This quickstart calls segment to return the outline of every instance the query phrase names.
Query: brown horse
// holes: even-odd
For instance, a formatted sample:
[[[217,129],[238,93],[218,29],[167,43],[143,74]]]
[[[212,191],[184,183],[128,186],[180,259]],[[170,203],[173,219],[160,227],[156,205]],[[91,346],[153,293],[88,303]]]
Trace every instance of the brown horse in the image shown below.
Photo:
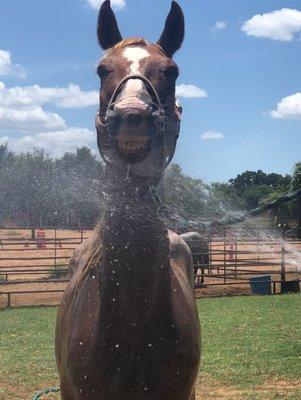
[[[196,277],[200,268],[201,272],[201,278],[200,283],[204,285],[205,278],[205,274],[206,270],[208,271],[210,261],[209,258],[209,240],[205,236],[198,232],[187,232],[180,235],[180,236],[186,243],[189,247],[192,253],[193,259],[194,274]]]
[[[184,37],[184,16],[178,4],[174,1],[158,44],[149,44],[145,39],[132,39],[122,40],[110,2],[106,0],[100,10],[98,24],[98,38],[101,45],[107,51],[98,68],[101,81],[99,114],[96,119],[99,150],[106,163],[106,204],[103,215],[92,239],[85,243],[75,252],[70,265],[71,280],[66,290],[58,313],[56,333],[56,356],[63,400],[193,400],[200,355],[199,334],[199,323],[193,291],[193,275],[191,253],[183,240],[176,234],[167,230],[158,213],[158,198],[156,189],[167,165],[173,156],[179,129],[180,108],[175,99],[175,84],[179,70],[171,57],[180,47]]]

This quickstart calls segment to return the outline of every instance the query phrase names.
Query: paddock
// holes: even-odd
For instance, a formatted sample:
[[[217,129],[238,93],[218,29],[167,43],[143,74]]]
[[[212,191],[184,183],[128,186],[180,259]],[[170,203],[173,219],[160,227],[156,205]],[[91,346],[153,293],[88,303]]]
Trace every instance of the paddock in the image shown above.
[[[39,239],[30,227],[26,229],[0,229],[0,308],[11,307],[41,305],[58,305],[64,290],[68,282],[67,271],[69,259],[74,249],[91,236],[93,231],[81,229],[64,230],[60,229],[46,229],[41,248]],[[196,265],[195,287],[196,297],[203,297],[233,295],[246,295],[251,294],[250,283],[250,277],[270,276],[272,293],[280,293],[284,282],[300,279],[301,259],[301,241],[289,237],[269,238],[263,238],[255,233],[251,236],[235,236],[230,232],[224,231],[222,235],[204,236],[207,251],[200,253],[194,253],[194,256],[205,255],[208,263]],[[200,283],[203,274],[204,284]]]
[[[206,238],[209,264],[199,265],[195,280],[197,303],[202,326],[203,355],[201,371],[197,385],[197,400],[264,400],[281,399],[298,400],[301,395],[300,375],[301,367],[296,348],[301,335],[299,313],[301,297],[297,295],[257,296],[243,296],[251,293],[249,279],[255,276],[271,276],[271,289],[280,295],[283,273],[286,281],[295,280],[300,277],[299,268],[300,242],[291,238],[267,239],[218,235]],[[92,232],[88,230],[46,230],[42,249],[30,229],[0,230],[0,249],[1,303],[0,324],[3,328],[0,333],[0,368],[3,372],[0,378],[0,400],[14,399],[27,400],[39,389],[57,385],[58,381],[53,354],[53,343],[56,309],[68,281],[65,275],[69,258],[74,248],[88,238]],[[59,400],[60,396],[54,394],[41,399]],[[201,267],[204,271],[205,283],[200,285]],[[213,296],[224,296],[221,298],[207,298]],[[41,305],[48,307],[23,307]],[[226,296],[241,295],[234,298]]]
[[[203,354],[201,372],[198,379],[197,392],[197,400],[273,400],[277,399],[294,400],[300,399],[301,393],[300,374],[301,368],[300,359],[296,350],[300,336],[300,317],[301,297],[297,295],[278,296],[201,299],[197,301],[202,327]],[[58,384],[54,358],[53,338],[57,307],[28,307],[7,310],[0,313],[0,371],[0,400],[29,400],[37,390]],[[42,400],[60,400],[58,394],[42,398]]]

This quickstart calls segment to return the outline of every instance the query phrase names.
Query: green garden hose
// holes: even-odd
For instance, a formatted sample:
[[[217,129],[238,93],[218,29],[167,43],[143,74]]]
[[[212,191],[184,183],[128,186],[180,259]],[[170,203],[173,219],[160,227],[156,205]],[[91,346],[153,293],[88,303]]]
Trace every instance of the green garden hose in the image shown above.
[[[36,393],[32,399],[33,400],[38,400],[42,397],[41,396],[47,395],[52,393],[56,393],[60,391],[60,388],[58,387],[51,387],[53,388],[49,388],[42,391],[39,391],[37,394]]]

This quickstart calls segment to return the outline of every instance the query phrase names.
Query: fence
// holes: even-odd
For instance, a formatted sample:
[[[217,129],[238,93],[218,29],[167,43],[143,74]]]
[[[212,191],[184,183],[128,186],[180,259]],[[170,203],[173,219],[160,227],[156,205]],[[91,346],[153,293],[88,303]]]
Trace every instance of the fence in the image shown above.
[[[66,275],[69,258],[75,248],[91,235],[92,231],[49,229],[45,231],[45,236],[37,236],[35,230],[29,229],[0,229],[0,307],[39,304],[58,304],[68,281]],[[196,251],[198,243],[194,243],[194,251],[195,285],[198,295],[220,295],[230,293],[250,293],[250,278],[261,276],[270,276],[274,294],[280,292],[282,283],[300,278],[301,258],[301,241],[289,239],[269,239],[241,237],[235,237],[225,234],[223,238],[217,237],[205,238],[199,241],[200,252]]]
[[[0,229],[0,306],[13,306],[41,304],[58,304],[68,281],[66,277],[69,259],[74,249],[80,245],[84,240],[88,238],[91,232],[82,230],[72,229],[68,230],[56,229],[50,229],[42,230],[27,228],[21,229],[14,228],[10,229]]]
[[[281,292],[284,282],[299,279],[301,268],[301,241],[281,238],[277,239],[247,238],[234,238],[224,236],[223,238],[215,237],[208,239],[200,240],[200,248],[204,247],[204,240],[207,242],[207,252],[193,253],[194,262],[197,262],[199,256],[204,256],[208,253],[208,263],[197,263],[195,270],[196,274],[195,279],[195,285],[197,289],[207,289],[206,293],[208,293],[210,288],[219,287],[230,287],[240,289],[241,293],[250,291],[250,280],[254,277],[261,277],[266,276],[268,280],[270,278],[274,293]],[[194,250],[196,245],[194,242]]]

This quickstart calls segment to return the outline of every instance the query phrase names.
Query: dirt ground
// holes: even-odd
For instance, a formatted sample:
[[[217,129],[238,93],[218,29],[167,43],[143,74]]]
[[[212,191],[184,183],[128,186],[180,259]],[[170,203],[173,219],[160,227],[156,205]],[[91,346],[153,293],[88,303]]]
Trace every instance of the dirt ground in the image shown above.
[[[264,384],[248,389],[242,390],[227,386],[223,386],[217,381],[210,380],[210,385],[200,381],[198,382],[196,392],[196,400],[240,400],[253,399],[268,400],[273,399],[281,400],[288,399],[290,395],[298,394],[301,389],[301,381],[272,380]]]
[[[46,242],[46,249],[38,249],[36,240],[31,240],[31,230],[0,230],[0,307],[6,307],[8,303],[8,297],[5,291],[29,291],[48,290],[48,293],[21,294],[11,294],[11,306],[48,305],[57,305],[60,301],[62,293],[51,293],[51,290],[64,290],[66,283],[58,281],[53,282],[57,277],[42,270],[53,268],[67,268],[69,258],[76,247],[91,235],[93,231],[51,230],[45,232]],[[280,280],[281,242],[246,242],[237,244],[231,243],[226,244],[222,241],[211,242],[212,262],[212,270],[206,271],[205,284],[201,289],[196,289],[196,297],[202,297],[228,295],[250,295],[250,284],[242,284],[239,279],[246,281],[258,272],[270,274],[273,280]],[[285,256],[286,270],[290,280],[301,276],[296,274],[297,268],[301,268],[301,242],[288,242]],[[230,276],[226,275],[226,282],[233,284],[226,286],[209,286],[213,284],[223,284],[225,280],[225,270]],[[7,271],[9,272],[7,285],[3,283]],[[276,284],[276,292],[280,292],[280,284]],[[238,274],[246,274],[239,276],[233,276],[235,270]],[[39,282],[39,280],[51,280],[51,282]]]
[[[249,389],[240,389],[229,386],[223,386],[220,382],[210,379],[210,382],[198,382],[196,389],[196,400],[252,400],[285,400],[290,398],[299,399],[298,395],[301,393],[301,382],[299,381],[271,380],[264,384],[253,387]],[[26,400],[29,398],[28,389],[24,387],[24,391],[18,393],[18,399],[22,400]],[[60,400],[61,398],[59,394],[53,394],[41,397],[41,400]],[[12,388],[10,392],[14,393],[14,388]],[[294,395],[296,397],[290,397]]]

